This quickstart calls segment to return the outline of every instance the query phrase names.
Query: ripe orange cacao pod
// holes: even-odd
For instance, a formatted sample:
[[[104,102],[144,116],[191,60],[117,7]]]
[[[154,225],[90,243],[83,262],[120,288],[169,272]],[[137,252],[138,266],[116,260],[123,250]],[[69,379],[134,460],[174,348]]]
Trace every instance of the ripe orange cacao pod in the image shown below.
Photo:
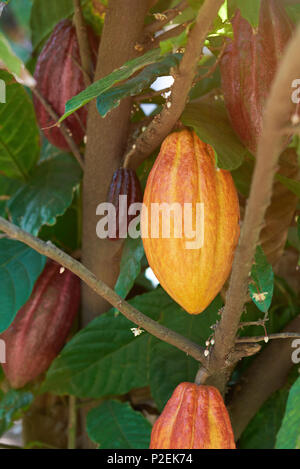
[[[230,172],[216,168],[214,150],[207,144],[201,141],[194,132],[185,130],[170,134],[164,141],[158,156],[148,178],[144,195],[141,223],[143,243],[148,262],[163,287],[173,299],[177,302],[190,314],[198,314],[208,306],[222,288],[230,272],[235,248],[239,237],[239,204],[236,190]],[[158,204],[168,204],[168,208],[176,204],[177,210],[171,213],[170,222],[170,236],[162,230],[166,217],[166,212],[154,213]],[[191,207],[192,219],[190,223],[194,232],[195,243],[190,244],[191,233],[185,226],[189,222],[188,209],[185,216],[186,207]],[[177,231],[179,219],[183,233]],[[159,231],[151,231],[159,223]],[[197,206],[201,212],[197,221]]]
[[[132,219],[134,219],[136,215],[128,215],[128,210],[131,204],[136,203],[141,203],[143,198],[140,182],[134,170],[125,168],[119,168],[114,172],[111,184],[110,185],[107,198],[107,202],[112,203],[116,210],[116,233],[109,233],[108,239],[115,240],[126,237],[127,233],[128,227]],[[126,196],[123,202],[120,203],[120,196]]]
[[[258,138],[261,132],[264,106],[281,57],[293,31],[293,26],[285,11],[282,0],[261,0],[259,24],[257,31],[241,15],[238,9],[232,21],[234,35],[233,39],[229,39],[220,63],[222,86],[226,107],[234,129],[244,144],[252,153],[256,152]]]
[[[17,388],[22,387],[48,369],[53,359],[57,356],[64,344],[69,333],[80,304],[80,279],[67,269],[60,273],[61,266],[55,262],[49,261],[35,284],[33,291],[29,299],[18,312],[14,321],[6,331],[0,336],[6,345],[6,362],[2,365],[5,374],[12,387]]]
[[[199,385],[192,383],[185,382],[178,385],[152,429],[150,449],[235,449],[234,437],[228,413],[223,401],[222,397],[217,389],[211,386]]]
[[[66,102],[85,88],[84,78],[81,66],[79,47],[75,28],[70,20],[65,19],[59,22],[42,50],[38,58],[34,75],[38,89],[42,95],[48,102],[56,113],[60,116],[64,114]],[[52,144],[65,151],[70,151],[69,146],[60,130],[57,126],[52,127],[55,123],[40,101],[34,95],[34,105],[39,126],[43,131],[46,137]],[[72,136],[76,144],[80,144],[85,134],[87,113],[87,108],[82,108],[70,116],[64,121]],[[88,26],[88,36],[91,48],[93,62],[96,63],[97,52],[99,39]]]

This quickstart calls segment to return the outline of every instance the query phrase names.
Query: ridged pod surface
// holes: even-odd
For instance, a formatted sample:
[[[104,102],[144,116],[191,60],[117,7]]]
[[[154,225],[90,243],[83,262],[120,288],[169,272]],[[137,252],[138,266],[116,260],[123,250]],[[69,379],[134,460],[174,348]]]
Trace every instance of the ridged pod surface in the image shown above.
[[[128,210],[131,204],[137,203],[141,203],[143,198],[141,186],[138,178],[134,170],[125,168],[119,168],[114,172],[111,184],[110,185],[107,198],[107,202],[112,203],[116,210],[116,232],[110,233],[108,237],[109,239],[114,240],[120,239],[120,237],[126,237],[129,224],[134,219],[136,215],[128,215]],[[122,210],[120,204],[119,196],[127,196],[127,197]]]
[[[252,153],[256,152],[258,138],[261,132],[264,106],[281,57],[293,31],[293,26],[286,13],[281,0],[262,0],[261,4],[258,31],[254,30],[250,24],[243,18],[239,9],[232,20],[234,38],[229,40],[220,63],[223,90],[225,102],[233,128],[246,146]]]
[[[30,298],[19,311],[13,323],[0,337],[5,341],[7,362],[2,365],[5,374],[12,387],[19,388],[31,381],[48,368],[63,346],[69,333],[80,304],[80,279],[67,269],[60,273],[61,266],[55,262],[49,261],[36,283]]]
[[[47,100],[59,117],[64,114],[66,102],[85,88],[84,78],[81,66],[79,47],[75,28],[70,20],[66,19],[59,22],[39,55],[36,66],[34,77],[37,83],[37,87],[43,97]],[[34,102],[38,123],[48,140],[57,147],[65,151],[69,151],[69,146],[60,130],[57,126],[52,127],[55,123],[39,100],[34,95]],[[85,134],[87,114],[87,109],[83,107],[67,118],[64,122],[76,144],[80,144]],[[88,28],[88,36],[91,48],[94,64],[96,63],[97,51],[99,42],[99,38],[94,34],[91,28]]]
[[[217,389],[213,387],[203,385],[199,386],[193,383],[184,382],[178,385],[152,429],[150,449],[236,449],[234,437],[228,413],[223,401],[222,397]]]
[[[141,223],[143,243],[149,264],[163,287],[173,299],[177,302],[190,314],[200,314],[211,302],[222,288],[231,270],[234,252],[239,236],[239,204],[236,190],[230,172],[216,168],[214,152],[210,146],[200,140],[194,132],[185,130],[170,134],[164,141],[158,156],[148,178],[144,195]],[[178,224],[178,216],[170,218],[170,238],[163,237],[162,225],[166,215],[160,212],[158,216],[152,211],[156,204],[170,204],[178,203],[182,210],[183,218],[181,237],[175,236],[174,221]],[[203,234],[203,243],[197,243],[191,250],[191,236],[184,224],[190,219],[184,215],[184,204],[191,204],[193,227],[199,241]],[[202,204],[203,210],[197,227],[196,222],[196,204]],[[151,228],[158,223],[159,215],[159,232],[156,238]]]

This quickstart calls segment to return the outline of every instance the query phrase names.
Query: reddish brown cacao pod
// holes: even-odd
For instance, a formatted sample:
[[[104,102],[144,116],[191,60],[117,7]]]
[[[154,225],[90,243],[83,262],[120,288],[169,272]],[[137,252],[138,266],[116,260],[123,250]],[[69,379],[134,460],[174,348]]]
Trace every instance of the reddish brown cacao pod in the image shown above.
[[[137,215],[133,214],[129,215],[128,212],[131,204],[137,203],[141,203],[143,197],[140,182],[134,170],[125,168],[120,168],[114,172],[111,184],[110,185],[107,198],[107,202],[112,203],[116,209],[115,226],[116,230],[112,229],[109,233],[108,238],[112,240],[116,240],[127,236],[128,227],[130,223]],[[124,199],[120,198],[120,196],[124,196]]]
[[[293,31],[293,26],[285,11],[282,0],[262,0],[261,4],[258,30],[254,30],[250,24],[243,18],[238,10],[232,22],[234,38],[229,40],[220,63],[223,90],[226,107],[234,129],[244,144],[252,153],[256,152],[258,138],[261,132],[264,106],[281,57]]]
[[[69,271],[65,269],[61,274],[61,266],[55,262],[49,261],[36,283],[30,298],[20,310],[11,326],[0,336],[6,345],[6,358],[7,362],[2,365],[5,374],[12,387],[17,388],[22,387],[42,373],[47,370],[53,360],[58,354],[63,346],[69,333],[80,304],[80,279]]]
[[[222,397],[217,389],[213,387],[203,385],[199,386],[193,383],[184,382],[178,385],[173,394],[167,403],[161,415],[155,423],[152,430],[151,438],[150,449],[236,449],[234,437],[228,413],[223,401]]]
[[[239,204],[236,190],[230,172],[216,168],[214,149],[199,139],[195,133],[188,130],[171,133],[164,141],[157,158],[148,178],[144,195],[141,220],[141,229],[144,248],[150,266],[163,287],[173,299],[183,307],[189,314],[199,314],[207,307],[220,291],[230,273],[235,249],[239,236]],[[164,232],[167,218],[169,222],[169,233]],[[188,207],[191,207],[191,223],[189,223]],[[158,225],[157,233],[152,231]],[[190,237],[193,230],[194,238]],[[155,212],[156,206],[160,211]],[[189,224],[191,229],[186,229]]]
[[[38,89],[42,95],[49,103],[55,112],[60,116],[64,114],[66,102],[85,88],[84,78],[81,66],[79,47],[75,28],[70,20],[65,20],[59,21],[38,58],[34,75]],[[65,151],[70,151],[69,146],[60,130],[57,126],[52,127],[55,123],[42,104],[35,96],[34,102],[38,123],[48,140],[57,147]],[[68,117],[64,122],[76,144],[80,144],[85,134],[87,114],[87,108],[81,108],[75,113]],[[99,38],[95,35],[91,28],[88,27],[88,36],[91,48],[93,62],[96,63],[97,51],[99,42]]]

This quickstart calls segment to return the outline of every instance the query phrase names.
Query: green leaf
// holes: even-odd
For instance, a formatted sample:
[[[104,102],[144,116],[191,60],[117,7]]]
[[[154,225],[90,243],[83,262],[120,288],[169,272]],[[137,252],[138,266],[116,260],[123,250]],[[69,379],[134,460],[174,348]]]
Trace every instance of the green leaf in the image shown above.
[[[113,87],[99,95],[97,99],[97,107],[98,111],[102,117],[105,117],[108,112],[119,106],[121,100],[127,97],[136,95],[140,93],[146,88],[152,84],[158,76],[167,75],[171,67],[176,67],[181,59],[182,54],[172,54],[162,59],[158,62],[145,67],[138,75],[121,85]]]
[[[0,304],[0,333],[9,327],[18,311],[25,303],[29,298],[33,289],[35,282],[41,273],[45,265],[46,258],[24,244],[16,241],[3,238],[0,241],[0,283],[1,287]]]
[[[276,449],[300,449],[300,379],[299,377],[292,387],[290,391],[287,403],[286,410],[282,424],[277,436]]]
[[[231,172],[235,185],[237,189],[244,197],[248,197],[249,195],[252,177],[253,172],[254,168],[254,157],[252,160],[249,158],[245,158],[241,166]]]
[[[39,237],[45,241],[51,241],[66,252],[73,252],[81,248],[81,233],[82,229],[81,222],[81,199],[78,193],[80,191],[76,191],[71,205],[62,216],[58,216],[54,226],[44,225],[39,232]]]
[[[11,389],[0,399],[0,437],[13,425],[13,420],[18,420],[29,407],[33,401],[34,397],[32,393],[23,391],[18,391]]]
[[[259,23],[260,1],[261,0],[236,0],[237,7],[241,10],[241,14],[254,28],[257,28]]]
[[[293,4],[289,5],[285,5],[285,10],[286,8],[287,13],[293,22],[296,23],[300,22],[300,5],[298,4]]]
[[[150,379],[151,393],[159,409],[162,410],[175,388],[180,382],[189,381],[194,381],[199,365],[196,361],[176,348],[153,337],[150,344]],[[204,346],[205,342],[212,333],[210,326],[215,323],[218,317],[218,311],[222,306],[222,302],[219,295],[202,314],[197,316],[185,314],[180,306],[176,304],[164,308],[159,322],[190,339]]]
[[[192,103],[187,105],[181,117],[183,124],[193,128],[201,140],[213,146],[218,156],[218,164],[220,168],[231,170],[239,167],[242,163],[245,156],[250,154],[238,139],[231,126],[223,103],[211,103],[204,100],[198,103]]]
[[[110,400],[105,402],[98,407],[91,410],[87,416],[87,432],[92,441],[98,444],[100,449],[145,449],[149,448],[151,433],[151,424],[145,419],[141,413],[134,411],[128,403],[124,403],[114,400]]]
[[[137,326],[121,315],[115,316],[113,310],[93,320],[89,325],[75,335],[52,364],[48,372],[43,387],[43,391],[52,390],[57,394],[69,394],[81,397],[92,397],[97,398],[103,396],[124,394],[134,387],[142,387],[148,385],[149,341],[151,336],[146,331],[136,338],[130,329]],[[169,297],[161,288],[134,298],[130,303],[156,321],[162,312],[174,302]]]
[[[23,184],[20,180],[7,178],[7,177],[1,174],[0,175],[0,216],[6,217],[7,209],[7,204],[12,195],[14,195],[17,191],[17,190],[21,188]]]
[[[177,36],[165,40],[160,42],[160,47],[161,55],[165,55],[172,52],[176,52],[180,47],[184,47],[186,44],[188,35],[189,27],[188,27],[182,31],[182,33]]]
[[[276,179],[279,181],[287,188],[298,197],[300,197],[300,181],[297,181],[289,178],[280,174],[276,174]]]
[[[115,84],[126,79],[143,68],[156,62],[160,58],[160,49],[155,49],[148,52],[142,56],[131,60],[127,62],[121,67],[110,74],[95,82],[80,93],[67,102],[65,108],[65,114],[61,117],[59,122],[63,121],[68,116],[92,100],[110,89]]]
[[[14,54],[9,43],[6,39],[4,35],[0,32],[0,54],[1,60],[9,71],[10,72],[15,74],[19,77],[21,74],[22,65],[23,65],[21,60]]]
[[[51,7],[49,7],[49,0],[34,0],[31,12],[31,20],[32,42],[34,49],[40,45],[49,35],[59,21],[73,14],[74,10],[73,0],[51,0]]]
[[[2,173],[9,177],[26,180],[29,176],[29,172],[37,162],[39,154],[39,143],[40,139],[34,110],[32,102],[28,94],[22,86],[16,82],[9,73],[0,70],[0,79],[4,80],[6,87],[6,104],[0,104],[0,120],[1,124],[0,143],[0,165]]]
[[[141,271],[141,264],[144,254],[144,250],[142,240],[141,238],[135,239],[128,237],[125,242],[123,250],[119,276],[115,286],[115,290],[122,298],[126,298],[127,295],[133,286],[136,279]]]
[[[36,236],[43,225],[51,225],[55,224],[57,217],[65,212],[72,202],[74,190],[79,183],[81,178],[81,170],[75,159],[70,154],[62,154],[42,162],[36,167],[29,180],[14,196],[9,202],[8,206],[14,223],[18,225],[26,231],[31,233]]]
[[[248,425],[241,437],[238,445],[239,449],[274,449],[276,441],[276,436],[281,424],[285,411],[288,394],[288,389],[281,389],[273,394],[263,405]]]
[[[198,66],[198,72],[195,78],[196,83],[191,89],[189,95],[190,100],[194,100],[200,98],[214,89],[221,87],[221,76],[220,71],[218,67],[210,77],[201,77],[206,74],[214,65],[216,61],[216,57],[208,57],[206,56],[203,62],[199,68]]]
[[[268,311],[271,304],[272,300],[274,285],[274,274],[271,266],[268,262],[260,245],[256,250],[255,257],[255,261],[252,267],[251,272],[251,282],[249,285],[249,289],[250,295],[252,300],[259,309],[261,311],[266,313]]]

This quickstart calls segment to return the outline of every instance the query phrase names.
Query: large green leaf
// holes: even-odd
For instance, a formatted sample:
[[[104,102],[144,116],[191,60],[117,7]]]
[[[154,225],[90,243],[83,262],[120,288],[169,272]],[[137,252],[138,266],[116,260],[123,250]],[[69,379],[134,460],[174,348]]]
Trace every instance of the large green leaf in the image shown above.
[[[70,154],[61,154],[57,156],[42,162],[36,167],[29,180],[13,197],[9,202],[8,206],[14,223],[18,225],[26,231],[31,233],[37,235],[41,227],[46,224],[51,225],[55,224],[57,216],[62,215],[72,202],[74,190],[79,183],[81,178],[81,170],[75,159]]]
[[[4,80],[6,87],[6,103],[0,105],[0,120],[1,124],[0,143],[0,171],[7,176],[26,180],[29,176],[29,172],[36,163],[39,155],[39,132],[36,121],[35,114],[32,102],[29,96],[21,85],[17,83],[9,73],[0,70],[0,79]]]
[[[277,436],[276,449],[300,449],[300,379],[299,377],[293,385],[290,391],[287,403],[286,410],[282,424]]]
[[[196,361],[176,348],[158,340],[152,337],[150,348],[150,383],[152,395],[159,409],[162,410],[175,388],[180,382],[189,381],[194,381],[199,365]],[[205,311],[198,316],[182,314],[182,310],[179,305],[173,305],[164,309],[160,319],[161,323],[175,331],[204,346],[205,342],[212,332],[210,326],[215,323],[218,317],[218,312],[222,305],[221,297],[217,297]]]
[[[33,47],[34,49],[42,43],[52,31],[56,25],[60,20],[69,16],[73,13],[74,7],[73,0],[51,0],[51,7],[48,0],[34,0],[31,12],[31,19],[32,41]]]
[[[171,67],[176,67],[181,59],[182,54],[172,54],[163,58],[158,62],[145,67],[138,75],[121,85],[113,87],[98,96],[97,101],[97,108],[101,116],[104,117],[107,113],[120,104],[120,101],[126,97],[136,95],[140,93],[152,83],[157,77],[168,74]]]
[[[0,173],[0,216],[5,217],[6,217],[7,211],[7,204],[12,195],[19,189],[23,185],[22,181],[15,179],[8,178]]]
[[[68,393],[80,397],[95,397],[126,394],[132,388],[145,386],[149,384],[150,349],[150,340],[152,336],[146,332],[136,337],[132,333],[131,328],[136,326],[121,315],[116,316],[112,311],[95,319],[84,329],[75,335],[52,364],[47,374],[45,383],[42,388],[43,391],[52,391],[58,394]],[[134,298],[130,303],[153,319],[165,324],[168,318],[175,318],[169,321],[180,332],[190,337],[195,335],[194,331],[198,331],[197,338],[204,338],[209,330],[209,326],[215,319],[213,314],[202,313],[201,317],[191,319],[189,315],[170,298],[160,287],[159,288],[151,292]],[[178,356],[185,356],[182,352],[178,351]],[[185,327],[185,320],[191,321]]]
[[[155,49],[148,52],[142,56],[131,60],[127,62],[121,67],[110,74],[95,82],[80,93],[67,102],[65,108],[65,114],[61,117],[60,121],[64,120],[68,116],[95,98],[106,92],[112,88],[112,86],[121,81],[128,79],[129,77],[143,68],[156,62],[160,57],[160,49]]]
[[[241,449],[273,449],[276,441],[276,436],[281,424],[285,411],[288,394],[288,389],[282,389],[273,394],[264,404],[248,425],[240,438],[238,446]]]
[[[5,432],[13,425],[13,421],[19,419],[22,415],[28,408],[33,401],[34,397],[31,392],[21,391],[17,391],[12,389],[5,393],[2,398],[0,394],[0,437]]]
[[[98,444],[100,449],[145,449],[149,448],[151,432],[151,424],[145,419],[141,413],[134,411],[128,403],[124,403],[114,400],[110,400],[105,402],[98,407],[91,410],[87,416],[87,432],[92,441]]]
[[[144,332],[136,338],[130,329],[136,326],[122,315],[115,316],[113,310],[93,320],[88,326],[75,335],[52,364],[47,374],[42,390],[52,390],[58,394],[68,393],[83,397],[98,397],[110,395],[119,395],[128,392],[131,388],[146,386],[148,382],[148,366],[149,360],[148,351],[150,335]],[[135,298],[129,302],[156,321],[164,309],[174,302],[163,290],[159,289]]]
[[[192,127],[200,139],[213,146],[217,154],[218,162],[218,166],[224,169],[231,170],[238,167],[242,164],[244,157],[249,153],[238,139],[231,126],[224,106],[221,102],[213,103],[204,100],[200,102],[188,104],[185,109],[181,117],[183,124],[187,126]]]
[[[274,285],[274,274],[271,266],[268,262],[260,245],[256,250],[255,257],[255,261],[252,267],[251,272],[251,281],[249,285],[249,290],[252,300],[261,311],[265,313],[269,310],[272,300]]]
[[[133,286],[136,279],[141,271],[141,264],[144,254],[144,250],[142,240],[141,238],[134,239],[129,237],[125,241],[120,268],[120,273],[117,281],[115,286],[115,290],[122,298],[126,298],[127,295]]]
[[[1,287],[0,304],[0,333],[8,328],[18,311],[28,299],[32,291],[35,282],[45,266],[46,258],[22,243],[15,241],[2,238],[0,241],[0,283]]]

